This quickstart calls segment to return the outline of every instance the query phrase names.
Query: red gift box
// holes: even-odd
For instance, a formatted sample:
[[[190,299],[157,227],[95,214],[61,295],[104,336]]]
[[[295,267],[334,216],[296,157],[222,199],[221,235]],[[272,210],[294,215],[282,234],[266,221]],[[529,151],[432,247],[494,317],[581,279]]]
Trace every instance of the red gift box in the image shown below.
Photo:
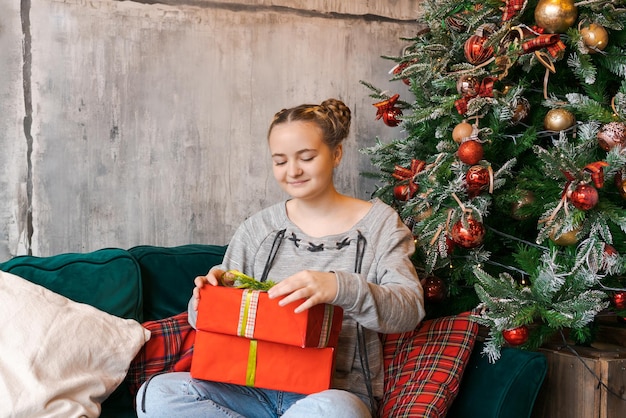
[[[307,348],[216,333],[199,330],[196,333],[191,369],[192,378],[277,390],[308,394],[319,392],[330,388],[332,375],[334,368],[334,348]]]
[[[340,307],[324,304],[320,304],[300,313],[294,313],[294,309],[304,300],[297,301],[284,306],[278,306],[278,299],[269,299],[268,293],[264,291],[218,286],[203,286],[200,291],[200,299],[196,329],[206,331],[302,347],[336,347],[343,317],[343,311]]]

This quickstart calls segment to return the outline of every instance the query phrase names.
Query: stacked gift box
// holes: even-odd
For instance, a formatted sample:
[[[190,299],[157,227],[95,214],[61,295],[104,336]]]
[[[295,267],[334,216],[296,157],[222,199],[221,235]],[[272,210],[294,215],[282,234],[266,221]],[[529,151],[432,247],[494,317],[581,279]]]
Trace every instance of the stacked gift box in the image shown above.
[[[201,289],[196,326],[196,336],[191,371],[192,378],[308,394],[328,389],[331,383],[336,348],[343,315],[341,308],[324,304],[317,305],[301,313],[295,313],[293,309],[303,302],[302,300],[280,307],[277,299],[270,299],[265,291],[219,286],[205,286]]]

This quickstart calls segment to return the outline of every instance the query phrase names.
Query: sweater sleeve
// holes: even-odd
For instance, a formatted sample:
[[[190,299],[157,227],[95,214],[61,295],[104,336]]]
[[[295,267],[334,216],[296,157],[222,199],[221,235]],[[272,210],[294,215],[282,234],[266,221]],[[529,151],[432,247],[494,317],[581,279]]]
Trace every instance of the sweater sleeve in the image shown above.
[[[211,270],[216,269],[225,270],[236,270],[244,272],[250,272],[254,263],[254,254],[251,249],[259,247],[256,245],[252,245],[252,237],[248,229],[248,225],[245,220],[236,230],[228,246],[221,264],[212,267]],[[197,311],[192,308],[193,296],[191,296],[188,306],[188,322],[194,329],[197,321]]]
[[[381,222],[379,227],[371,231],[367,245],[372,247],[374,252],[372,264],[367,272],[360,274],[342,271],[336,271],[338,290],[336,298],[332,303],[342,307],[346,313],[367,328],[382,333],[395,333],[413,330],[425,316],[423,290],[411,260],[415,247],[413,236],[392,208],[385,212],[385,220]]]

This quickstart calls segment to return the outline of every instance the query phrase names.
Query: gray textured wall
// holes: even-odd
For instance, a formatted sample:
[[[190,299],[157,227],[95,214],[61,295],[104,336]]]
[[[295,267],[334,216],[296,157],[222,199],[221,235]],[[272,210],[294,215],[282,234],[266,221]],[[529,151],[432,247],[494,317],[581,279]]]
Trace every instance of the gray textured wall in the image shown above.
[[[344,161],[337,174],[340,191],[367,199],[375,186],[360,174],[370,168],[368,158],[358,150],[374,143],[376,137],[390,138],[402,135],[401,128],[390,128],[377,121],[368,90],[358,83],[361,79],[403,94],[403,83],[388,83],[391,62],[379,56],[400,54],[401,38],[414,35],[417,1],[251,1],[167,0],[155,5],[153,1],[71,0],[0,0],[0,190],[0,262],[18,254],[48,255],[145,244],[170,246],[191,243],[227,243],[235,227],[248,215],[284,197],[274,182],[266,146],[266,131],[272,115],[283,107],[338,97],[352,107],[355,118]]]

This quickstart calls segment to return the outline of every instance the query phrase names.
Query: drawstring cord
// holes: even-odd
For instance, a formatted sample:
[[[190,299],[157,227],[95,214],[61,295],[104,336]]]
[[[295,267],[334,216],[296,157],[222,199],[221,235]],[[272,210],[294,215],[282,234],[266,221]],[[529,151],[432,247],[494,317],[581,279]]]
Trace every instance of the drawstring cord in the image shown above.
[[[361,366],[364,374],[366,389],[367,389],[370,402],[370,408],[373,414],[375,412],[375,397],[374,399],[371,378],[368,356],[365,336],[363,327],[357,322],[357,342]],[[357,241],[355,263],[355,273],[361,274],[363,260],[365,249],[367,242],[365,238],[360,231],[357,231],[358,234]]]
[[[141,410],[145,415],[146,411],[146,394],[148,386],[153,378],[159,375],[166,373],[165,371],[161,371],[150,376],[145,383],[143,387],[142,393],[141,406]]]
[[[270,270],[283,239],[286,231],[286,229],[278,231],[276,235],[272,244],[268,258],[264,267],[264,270],[260,279],[260,282],[264,282],[267,280]]]

